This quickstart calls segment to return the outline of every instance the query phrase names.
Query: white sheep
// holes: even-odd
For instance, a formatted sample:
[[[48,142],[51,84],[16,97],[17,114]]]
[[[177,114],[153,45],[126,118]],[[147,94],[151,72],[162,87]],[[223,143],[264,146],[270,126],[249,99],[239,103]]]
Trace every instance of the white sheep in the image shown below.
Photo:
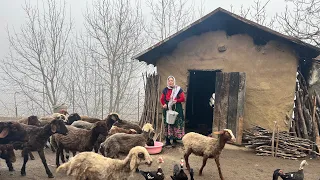
[[[150,166],[152,163],[152,159],[148,152],[145,148],[140,146],[135,146],[137,147],[132,148],[126,158],[123,160],[107,158],[99,154],[92,152],[83,152],[78,154],[74,157],[70,159],[67,163],[62,164],[56,171],[65,173],[69,176],[74,176],[78,180],[94,179],[95,180],[106,180],[104,179],[113,180],[127,180],[129,176],[133,176],[134,171],[142,164],[145,163]]]
[[[197,156],[203,156],[203,163],[199,171],[199,175],[201,176],[204,167],[208,158],[214,158],[218,169],[221,180],[223,180],[223,177],[221,172],[219,160],[219,156],[224,147],[226,142],[231,140],[231,141],[235,142],[235,138],[231,130],[229,129],[225,129],[218,132],[214,132],[214,134],[218,134],[220,135],[218,139],[217,139],[210,137],[205,136],[197,133],[191,132],[186,134],[182,139],[182,140],[184,147],[184,156],[186,164],[187,169],[190,171],[190,167],[189,163],[188,158],[191,153],[195,154]]]

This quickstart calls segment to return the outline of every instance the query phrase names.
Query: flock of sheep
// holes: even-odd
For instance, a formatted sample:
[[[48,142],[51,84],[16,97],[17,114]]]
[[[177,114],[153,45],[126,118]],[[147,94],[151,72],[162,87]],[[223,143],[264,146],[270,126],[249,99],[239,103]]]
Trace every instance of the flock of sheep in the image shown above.
[[[50,146],[52,151],[56,153],[56,160],[57,172],[72,176],[79,180],[98,180],[102,179],[115,180],[126,179],[134,174],[134,172],[139,172],[139,165],[144,164],[152,165],[152,158],[146,149],[144,145],[153,146],[155,132],[151,124],[147,123],[141,128],[138,124],[128,121],[120,119],[118,113],[110,113],[104,120],[82,116],[75,113],[69,115],[66,112],[62,114],[56,113],[47,117],[37,118],[37,116],[33,116],[17,121],[0,122],[0,157],[5,160],[10,172],[14,170],[12,163],[16,161],[14,150],[22,150],[22,155],[24,159],[21,171],[22,176],[26,176],[26,165],[29,158],[34,159],[32,151],[38,152],[49,178],[53,178],[53,175],[47,165],[44,151],[45,146]],[[219,135],[219,139],[205,136],[192,132],[186,134],[182,140],[184,147],[184,157],[188,171],[190,172],[189,155],[192,154],[203,157],[203,163],[198,174],[202,176],[202,171],[206,164],[207,158],[214,158],[219,172],[220,178],[223,179],[219,161],[219,156],[225,145],[228,141],[235,141],[235,138],[231,130],[227,129],[214,133]],[[127,155],[123,160],[119,159],[120,155]],[[73,152],[73,157],[69,159],[69,152]],[[164,179],[163,174],[155,179]],[[180,179],[177,177],[172,177],[172,179]],[[60,160],[64,163],[60,165]]]

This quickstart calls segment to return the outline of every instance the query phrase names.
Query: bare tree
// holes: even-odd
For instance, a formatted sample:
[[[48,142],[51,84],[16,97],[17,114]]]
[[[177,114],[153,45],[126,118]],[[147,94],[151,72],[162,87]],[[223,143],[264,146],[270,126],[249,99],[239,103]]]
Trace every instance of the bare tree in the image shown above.
[[[131,59],[133,55],[143,49],[145,42],[145,37],[143,33],[143,27],[144,23],[139,3],[134,5],[133,5],[131,0],[108,0],[98,1],[94,1],[92,9],[88,9],[85,15],[85,25],[88,35],[93,39],[92,44],[94,46],[89,47],[91,52],[97,58],[94,58],[95,62],[100,70],[99,75],[102,79],[102,86],[105,93],[104,97],[108,98],[108,111],[111,112],[113,111],[120,112],[130,105],[130,97],[137,96],[134,92],[135,88],[133,83],[135,79],[140,78],[137,75],[140,70],[139,63]]]
[[[194,1],[184,0],[147,0],[147,4],[151,11],[151,19],[149,25],[150,25],[146,30],[150,38],[154,41],[160,41],[166,38],[184,27],[197,17],[195,15],[194,5]],[[199,10],[199,15],[203,14],[204,9],[202,4]]]
[[[242,17],[253,21],[264,26],[266,26],[272,29],[276,29],[274,25],[276,20],[276,15],[272,17],[268,17],[266,11],[267,7],[271,0],[254,0],[253,5],[252,5],[248,7],[244,7],[242,4],[238,14],[236,11],[233,7],[233,5],[230,5],[230,11],[237,14]]]
[[[24,9],[27,16],[27,22],[21,27],[19,32],[7,30],[10,44],[10,52],[8,58],[2,59],[1,67],[4,72],[8,83],[15,88],[19,89],[19,92],[27,97],[28,101],[31,101],[35,108],[39,109],[39,108],[48,113],[52,113],[52,107],[63,101],[62,96],[62,90],[59,86],[64,80],[65,72],[64,67],[66,63],[66,52],[69,40],[69,36],[72,26],[71,20],[68,20],[66,13],[66,6],[65,2],[59,3],[53,0],[42,1],[42,5],[33,6],[29,3],[25,3]]]
[[[314,44],[318,46],[320,45],[320,37],[319,39],[320,31],[319,27],[320,19],[320,0],[287,0],[289,4],[288,3],[286,7],[285,12],[278,15],[277,19],[281,27],[282,31],[289,35],[300,39],[309,43]]]

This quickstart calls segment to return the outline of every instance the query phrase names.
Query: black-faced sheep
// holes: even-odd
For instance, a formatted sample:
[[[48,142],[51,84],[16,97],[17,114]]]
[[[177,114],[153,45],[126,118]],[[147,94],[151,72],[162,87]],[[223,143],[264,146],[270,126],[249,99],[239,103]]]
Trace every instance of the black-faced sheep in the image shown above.
[[[108,131],[110,130],[114,123],[120,120],[119,115],[116,113],[111,113],[103,120],[106,122]],[[101,135],[100,134],[94,146],[94,150],[97,154],[99,149],[100,148],[100,144],[105,141],[107,136]]]
[[[78,128],[71,126],[67,126],[68,130],[68,135],[64,135],[56,134],[51,137],[51,143],[55,145],[57,147],[56,154],[56,164],[58,168],[60,166],[59,159],[60,154],[61,156],[62,162],[64,162],[63,151],[64,150],[68,153],[70,150],[75,156],[75,152],[92,151],[94,143],[95,143],[97,139],[100,134],[105,135],[107,135],[108,131],[106,122],[104,121],[99,121],[101,122],[96,122],[93,127],[89,130]]]
[[[31,115],[33,116],[29,116],[29,117],[18,120],[19,123],[23,123],[24,124],[38,126],[38,127],[41,126],[41,122],[39,120],[37,116]]]
[[[69,115],[67,121],[66,125],[67,123],[67,125],[71,125],[72,123],[76,121],[81,120],[81,118],[78,113],[73,113]]]
[[[206,164],[208,158],[214,158],[218,169],[221,180],[223,180],[222,172],[221,171],[220,166],[219,157],[227,141],[235,141],[235,138],[231,130],[227,129],[225,129],[218,132],[214,132],[214,134],[218,134],[220,135],[218,139],[213,138],[202,135],[197,133],[191,132],[186,134],[182,139],[183,144],[185,153],[184,152],[184,157],[186,164],[186,166],[190,173],[190,167],[189,163],[188,158],[191,153],[195,154],[197,156],[203,156],[203,163],[199,171],[199,174],[201,177],[203,169]]]
[[[40,127],[41,126],[41,122],[39,121],[37,116],[29,116],[28,118],[24,118],[18,121],[19,123],[23,123],[24,124],[36,126]],[[30,159],[33,160],[35,159],[32,153],[30,151],[29,153]],[[21,156],[23,157],[23,152],[21,152]]]
[[[91,179],[98,180],[106,180],[104,179],[113,180],[127,180],[131,176],[132,176],[136,169],[142,164],[147,164],[150,166],[152,163],[152,158],[144,147],[138,146],[132,148],[126,158],[123,160],[107,158],[99,154],[92,152],[83,152],[78,154],[74,157],[68,162],[61,165],[57,170],[57,172],[61,172],[65,173],[69,176],[74,176],[76,179],[81,180]]]
[[[149,123],[148,123],[143,126],[142,130],[143,130],[142,134],[133,134],[117,133],[107,138],[100,146],[101,149],[100,152],[107,157],[116,158],[114,157],[119,157],[119,154],[122,153],[126,154],[129,153],[130,149],[136,146],[145,146],[148,139],[153,137],[154,135],[154,130],[151,124]]]

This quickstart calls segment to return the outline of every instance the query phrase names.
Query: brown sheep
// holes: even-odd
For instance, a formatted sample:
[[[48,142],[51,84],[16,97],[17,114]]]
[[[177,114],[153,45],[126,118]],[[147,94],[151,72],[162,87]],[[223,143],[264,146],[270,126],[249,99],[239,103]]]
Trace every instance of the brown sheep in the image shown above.
[[[64,164],[65,159],[64,161],[63,150],[64,150],[68,153],[70,150],[75,156],[75,152],[92,151],[94,145],[97,139],[100,134],[105,135],[107,135],[108,132],[107,125],[104,121],[100,121],[95,123],[91,130],[89,130],[78,128],[71,126],[67,126],[69,132],[68,135],[63,135],[57,134],[53,135],[51,139],[51,143],[57,148],[56,153],[56,164],[58,168],[60,166],[59,157],[61,154],[61,159]]]

